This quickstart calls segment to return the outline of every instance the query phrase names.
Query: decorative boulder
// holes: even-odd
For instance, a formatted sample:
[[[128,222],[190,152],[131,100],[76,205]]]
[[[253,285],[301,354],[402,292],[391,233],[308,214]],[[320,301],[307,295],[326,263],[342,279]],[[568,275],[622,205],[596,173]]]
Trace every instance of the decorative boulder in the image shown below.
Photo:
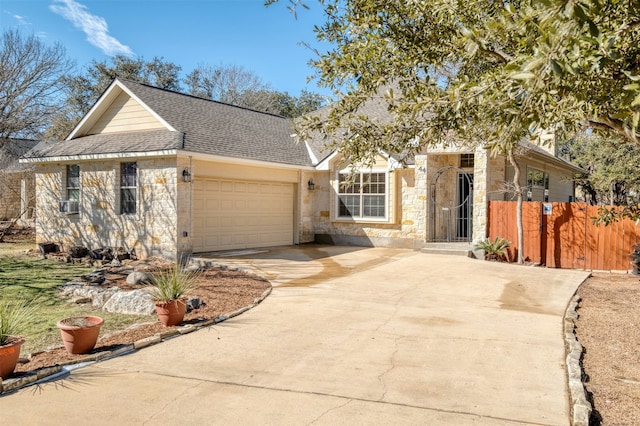
[[[140,284],[150,284],[153,280],[153,276],[146,272],[138,271],[134,271],[128,275],[126,279],[126,283],[131,285]]]
[[[120,291],[116,293],[107,301],[103,307],[103,310],[113,313],[118,313],[138,315],[151,315],[155,313],[155,306],[150,295],[145,291],[141,289],[130,291]]]

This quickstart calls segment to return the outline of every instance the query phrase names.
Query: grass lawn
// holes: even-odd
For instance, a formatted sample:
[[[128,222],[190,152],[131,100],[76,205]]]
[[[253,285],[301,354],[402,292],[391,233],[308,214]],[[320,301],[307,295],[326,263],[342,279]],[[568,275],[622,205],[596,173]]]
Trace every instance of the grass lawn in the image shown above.
[[[56,326],[57,321],[65,317],[92,314],[103,317],[105,321],[101,331],[102,335],[137,322],[152,321],[156,318],[132,315],[111,314],[87,305],[76,305],[58,297],[58,287],[74,278],[89,272],[94,268],[76,266],[25,254],[26,250],[34,248],[34,243],[0,243],[0,294],[6,294],[11,301],[27,301],[37,304],[38,315],[33,322],[24,325],[20,335],[26,339],[22,352],[22,356],[62,344],[59,331]]]

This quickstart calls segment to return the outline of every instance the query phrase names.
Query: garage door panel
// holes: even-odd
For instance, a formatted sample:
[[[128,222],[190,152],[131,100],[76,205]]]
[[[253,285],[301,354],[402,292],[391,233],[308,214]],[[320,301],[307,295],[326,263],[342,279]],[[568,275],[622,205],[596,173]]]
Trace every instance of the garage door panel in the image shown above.
[[[293,244],[293,224],[294,186],[290,184],[259,182],[213,180],[195,180],[194,185],[194,251],[209,251]]]

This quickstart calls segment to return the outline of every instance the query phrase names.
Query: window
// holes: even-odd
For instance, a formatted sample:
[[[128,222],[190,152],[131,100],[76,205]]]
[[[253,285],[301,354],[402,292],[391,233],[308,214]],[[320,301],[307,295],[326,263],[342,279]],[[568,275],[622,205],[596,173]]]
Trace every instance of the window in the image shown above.
[[[80,165],[67,165],[66,184],[66,200],[73,200],[78,201],[80,196]]]
[[[460,168],[473,168],[474,166],[474,154],[460,154]]]
[[[387,194],[386,173],[359,173],[353,176],[347,173],[339,173],[338,202],[338,217],[343,218],[373,218],[378,219],[386,217],[386,204]]]
[[[126,163],[121,163],[120,188],[120,214],[136,214],[137,184],[137,163],[133,162],[128,162]]]
[[[59,212],[69,215],[79,214],[80,184],[80,165],[66,165],[66,172],[65,193],[59,203]]]
[[[548,201],[549,195],[549,174],[542,170],[534,168],[527,168],[527,201]]]

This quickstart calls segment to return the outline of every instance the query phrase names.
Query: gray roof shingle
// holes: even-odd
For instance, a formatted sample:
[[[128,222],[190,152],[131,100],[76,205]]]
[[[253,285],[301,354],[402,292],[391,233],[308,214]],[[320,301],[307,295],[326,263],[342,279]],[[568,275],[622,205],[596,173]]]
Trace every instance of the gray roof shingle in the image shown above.
[[[39,143],[35,140],[24,139],[0,138],[0,170],[9,171],[17,171],[22,170],[27,166],[19,164],[19,158],[24,155],[35,146]]]
[[[44,144],[29,154],[29,158],[68,156],[88,154],[107,154],[143,152],[171,149],[181,149],[194,152],[241,159],[246,159],[302,166],[311,166],[311,160],[304,144],[298,144],[292,136],[293,130],[291,120],[287,118],[153,87],[125,80],[117,80],[177,131],[173,132],[166,130],[155,130],[91,135],[79,137],[68,141]]]
[[[60,157],[71,156],[145,152],[178,149],[182,146],[183,133],[167,130],[151,130],[147,131],[90,135],[75,139],[58,142],[41,142],[32,150],[23,157],[27,159],[34,159],[48,157]]]
[[[304,145],[296,143],[292,136],[293,130],[291,120],[283,117],[160,89],[128,81],[120,81],[142,101],[174,128],[185,134],[183,150],[231,157],[305,166],[311,165],[311,161]]]

